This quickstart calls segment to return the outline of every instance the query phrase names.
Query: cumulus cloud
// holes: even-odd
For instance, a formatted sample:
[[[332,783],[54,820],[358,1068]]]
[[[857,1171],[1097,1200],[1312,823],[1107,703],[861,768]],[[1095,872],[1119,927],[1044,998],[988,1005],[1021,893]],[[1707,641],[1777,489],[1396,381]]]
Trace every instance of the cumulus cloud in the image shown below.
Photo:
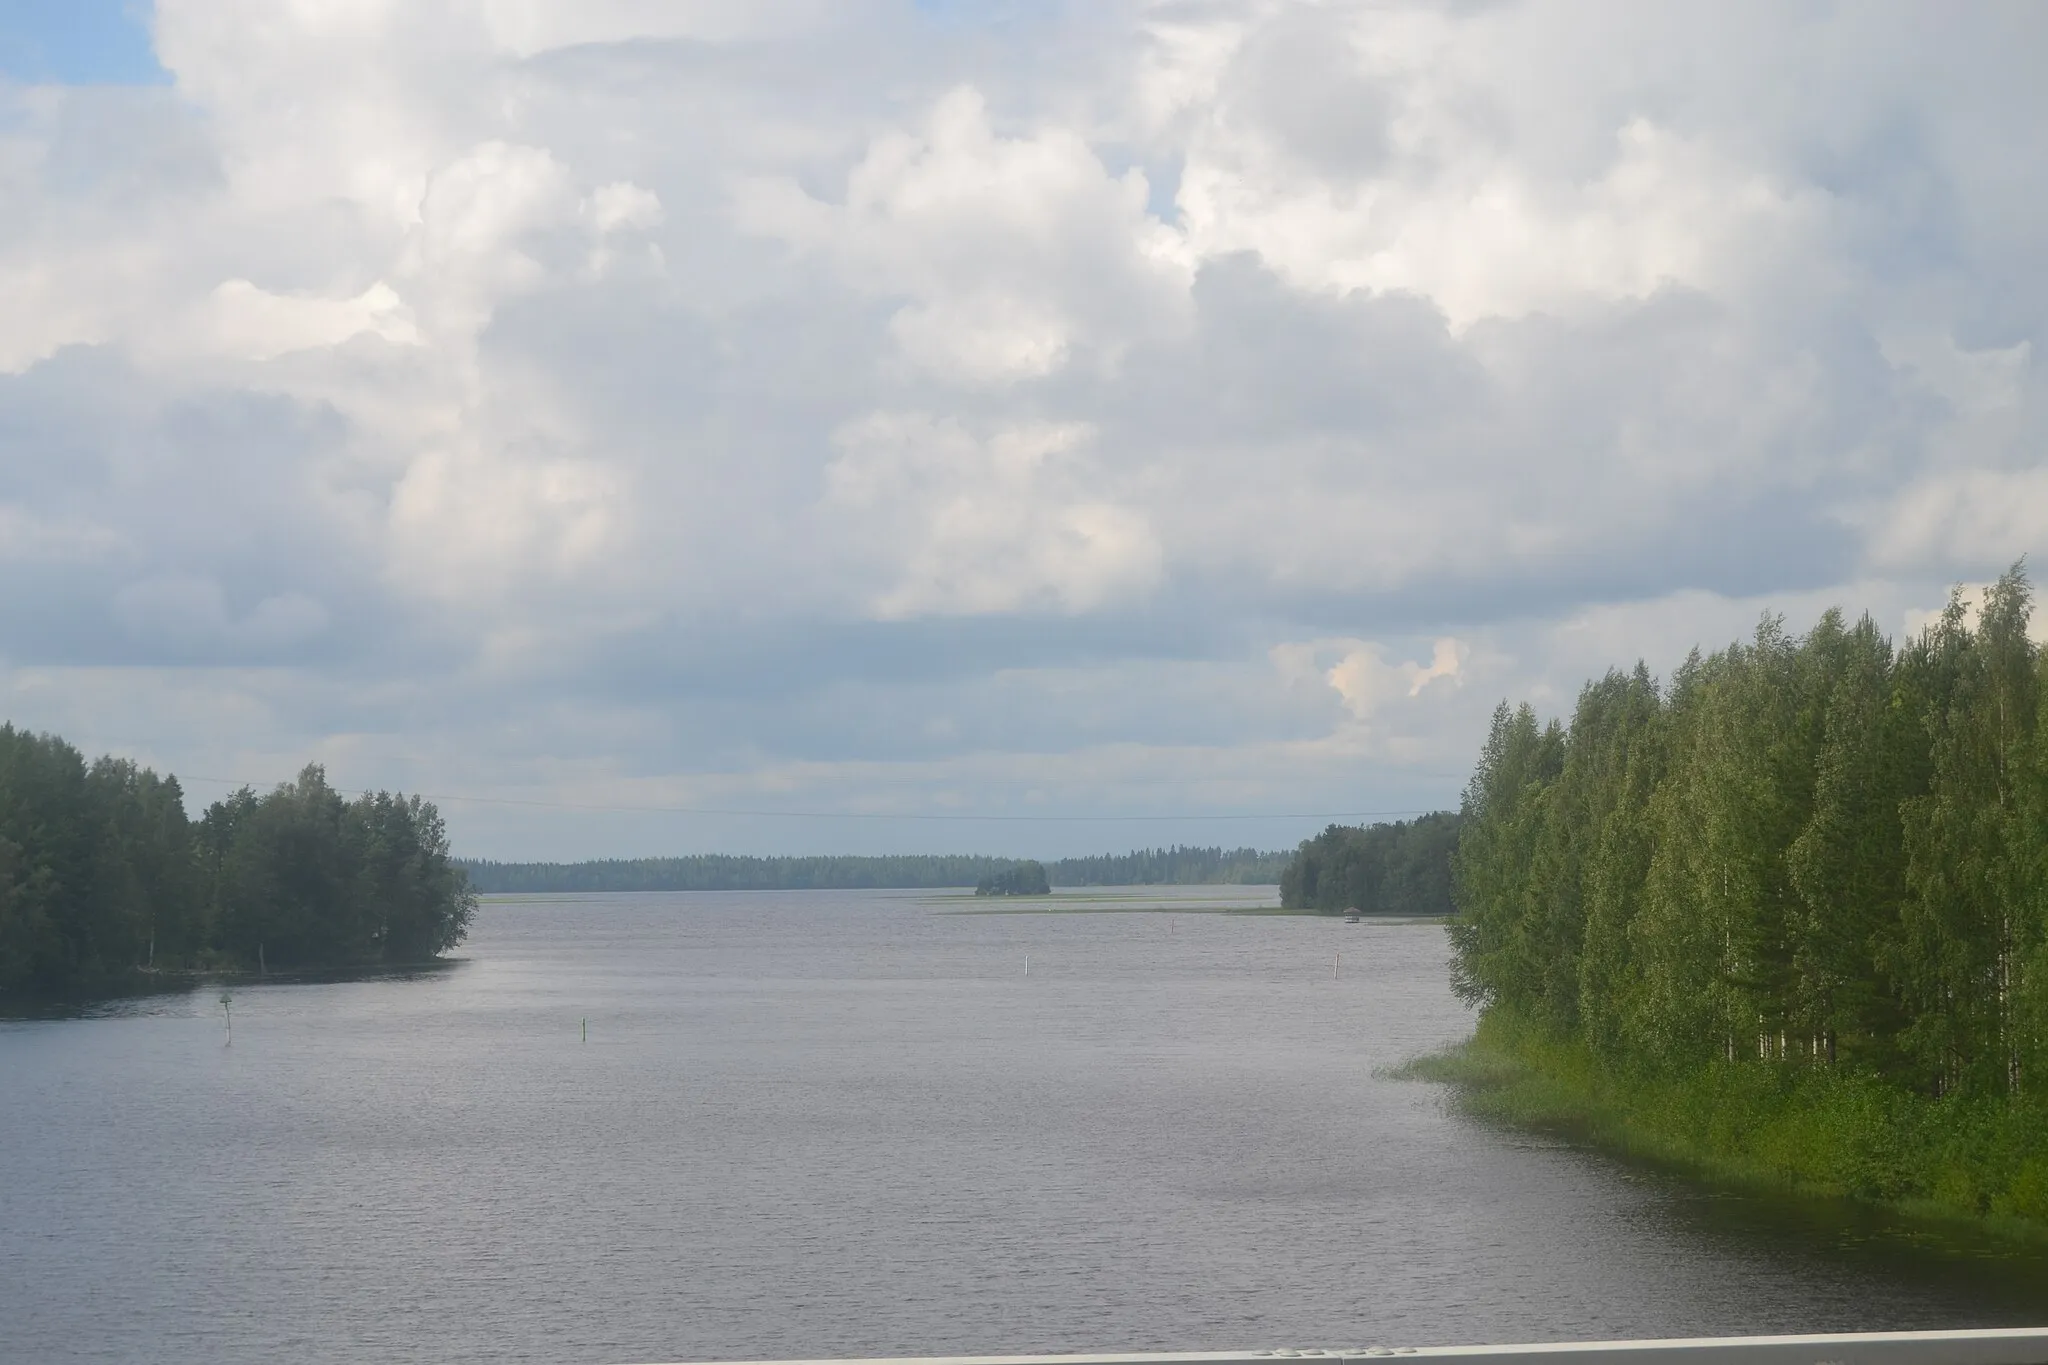
[[[1388,660],[1385,647],[1377,642],[1346,638],[1290,643],[1274,647],[1271,654],[1282,675],[1292,680],[1314,675],[1335,692],[1345,710],[1357,722],[1367,722],[1388,705],[1416,698],[1437,682],[1455,689],[1465,681],[1464,665],[1471,652],[1469,644],[1446,636],[1433,641],[1429,661]]]
[[[883,619],[930,613],[969,614],[1042,610],[1084,612],[1142,592],[1156,584],[1161,572],[1160,549],[1142,514],[1101,496],[1103,478],[1084,453],[1093,433],[1083,426],[1009,427],[979,440],[955,422],[923,414],[877,413],[841,429],[836,439],[843,452],[826,470],[831,502],[875,540],[889,563],[890,582],[869,605]]]
[[[257,361],[272,359],[290,352],[335,346],[366,332],[397,345],[418,345],[422,338],[403,300],[382,280],[350,299],[291,297],[264,291],[245,279],[230,279],[215,288],[208,301],[208,316],[201,329],[214,349],[226,354]]]
[[[741,223],[832,259],[853,286],[902,300],[889,317],[888,331],[906,360],[926,371],[961,384],[1000,383],[1046,376],[1081,350],[1110,361],[1134,338],[1172,324],[1193,263],[1184,239],[1148,214],[1146,175],[1135,167],[1113,178],[1079,130],[1054,126],[1007,138],[992,129],[984,96],[972,87],[958,87],[937,98],[920,129],[879,136],[847,174],[844,205],[822,204],[789,181],[767,180],[743,186],[738,199]]]
[[[2034,7],[1982,6],[1929,26],[1911,8],[1236,3],[1032,10],[992,42],[973,20],[867,3],[157,0],[153,33],[168,88],[0,88],[0,564],[0,691],[16,717],[197,771],[279,777],[312,753],[350,780],[597,804],[774,802],[878,811],[1398,808],[1447,802],[1499,696],[1565,707],[1588,672],[1726,642],[1776,606],[1798,624],[1833,601],[1897,624],[1997,572],[2048,534],[2042,353],[2048,286],[2035,266],[2048,189],[2024,136],[2048,115],[2036,68],[2048,24]],[[482,805],[454,813],[479,852],[840,844],[845,826],[532,824]],[[860,836],[915,847],[945,831],[906,823]],[[1134,832],[1078,829],[1088,847]]]

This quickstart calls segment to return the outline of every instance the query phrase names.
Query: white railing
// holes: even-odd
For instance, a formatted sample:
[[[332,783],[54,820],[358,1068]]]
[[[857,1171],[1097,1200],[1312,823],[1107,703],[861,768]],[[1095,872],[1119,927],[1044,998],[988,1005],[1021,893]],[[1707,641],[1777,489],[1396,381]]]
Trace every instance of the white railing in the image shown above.
[[[2048,1328],[1542,1343],[1517,1345],[1412,1347],[1383,1345],[1356,1347],[1286,1348],[1240,1352],[1212,1352],[926,1357],[760,1362],[752,1365],[1277,1365],[1283,1361],[1364,1362],[1399,1356],[1476,1365],[2048,1365]]]

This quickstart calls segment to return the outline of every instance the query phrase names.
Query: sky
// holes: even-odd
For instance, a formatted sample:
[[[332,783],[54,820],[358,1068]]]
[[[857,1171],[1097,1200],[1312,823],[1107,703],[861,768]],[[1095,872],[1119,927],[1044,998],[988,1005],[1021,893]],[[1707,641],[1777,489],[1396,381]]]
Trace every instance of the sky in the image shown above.
[[[1796,632],[1833,604],[1903,637],[1947,598],[2048,545],[2048,402],[2039,359],[2048,307],[2047,7],[1862,3],[976,3],[972,0],[0,0],[0,718],[178,773],[195,805],[320,761],[337,787],[417,790],[441,803],[459,853],[498,858],[972,850],[1044,857],[1183,841],[1284,847],[1324,826],[1453,805],[1503,698],[1566,716],[1583,681],[1642,658],[1658,675],[1781,612]]]

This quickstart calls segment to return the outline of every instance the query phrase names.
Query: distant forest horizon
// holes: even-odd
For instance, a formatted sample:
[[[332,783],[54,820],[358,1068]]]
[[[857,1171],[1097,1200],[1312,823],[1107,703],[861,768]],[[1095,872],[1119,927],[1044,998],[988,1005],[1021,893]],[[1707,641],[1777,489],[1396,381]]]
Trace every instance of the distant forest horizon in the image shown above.
[[[338,791],[317,763],[264,794],[245,786],[191,818],[178,778],[109,755],[92,760],[62,738],[0,722],[0,993],[112,989],[212,975],[426,963],[463,941],[481,893],[728,890],[972,888],[983,884],[1040,887],[1231,884],[1279,886],[1284,908],[1446,915],[1458,816],[1449,813],[1362,828],[1334,826],[1290,851],[1181,845],[1049,860],[967,855],[793,857],[714,855],[556,863],[507,863],[452,857],[446,823],[433,803],[416,794]]]
[[[991,876],[1031,861],[1041,861],[1053,886],[1187,885],[1276,885],[1296,851],[1177,845],[1126,852],[1040,860],[992,855],[848,855],[768,856],[713,854],[552,862],[509,862],[456,858],[474,890],[482,894],[720,890],[876,889],[935,889],[972,887]]]

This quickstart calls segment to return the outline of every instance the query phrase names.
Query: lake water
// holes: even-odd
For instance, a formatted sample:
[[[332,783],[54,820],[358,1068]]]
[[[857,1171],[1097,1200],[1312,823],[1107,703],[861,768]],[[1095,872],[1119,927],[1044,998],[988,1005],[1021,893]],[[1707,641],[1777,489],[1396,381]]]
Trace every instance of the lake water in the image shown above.
[[[1265,892],[1175,891],[1182,914],[973,914],[910,892],[626,896],[486,904],[457,965],[408,977],[237,987],[229,1047],[215,988],[100,1007],[81,1016],[0,1023],[0,1361],[576,1362],[989,1352],[1334,1346],[2015,1324],[2048,1320],[2048,1271],[2040,1257],[1835,1206],[1701,1193],[1654,1173],[1456,1117],[1434,1086],[1378,1078],[1374,1070],[1463,1037],[1471,1019],[1447,992],[1441,928],[1199,913],[1193,907]]]

